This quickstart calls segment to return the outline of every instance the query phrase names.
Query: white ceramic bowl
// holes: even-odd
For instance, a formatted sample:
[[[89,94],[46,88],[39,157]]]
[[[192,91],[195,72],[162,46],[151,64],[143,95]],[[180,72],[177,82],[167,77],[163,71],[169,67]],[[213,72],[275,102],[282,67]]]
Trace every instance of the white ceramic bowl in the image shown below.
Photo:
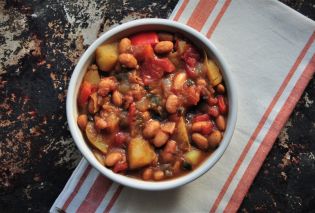
[[[165,19],[140,19],[123,24],[116,27],[105,33],[95,41],[92,44],[85,52],[80,59],[72,75],[69,86],[67,96],[67,117],[70,131],[78,148],[91,165],[107,177],[123,185],[139,189],[148,190],[164,190],[178,187],[190,182],[199,177],[210,169],[219,159],[223,154],[227,147],[232,137],[236,122],[237,116],[237,101],[236,88],[232,78],[230,70],[222,57],[215,47],[205,36],[193,29],[183,24]],[[80,85],[87,68],[94,61],[94,53],[97,47],[106,42],[120,39],[131,34],[141,31],[146,31],[149,30],[160,30],[180,33],[186,37],[196,45],[206,50],[207,54],[213,58],[221,69],[226,86],[229,104],[229,112],[227,122],[227,127],[220,145],[211,156],[202,163],[199,167],[188,174],[174,179],[158,182],[144,181],[124,176],[113,172],[100,164],[94,156],[84,138],[76,122],[78,113],[77,104],[77,96]]]

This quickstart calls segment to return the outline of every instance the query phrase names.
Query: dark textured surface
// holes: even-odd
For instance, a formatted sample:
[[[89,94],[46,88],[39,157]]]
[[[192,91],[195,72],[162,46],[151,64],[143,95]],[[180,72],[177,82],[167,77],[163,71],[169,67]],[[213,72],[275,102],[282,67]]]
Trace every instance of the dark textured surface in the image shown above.
[[[315,145],[314,141],[315,135],[315,106],[314,102],[315,92],[315,79],[313,78],[306,89],[301,99],[298,103],[285,126],[282,130],[258,174],[255,179],[240,208],[240,212],[250,212],[254,210],[264,212],[274,211],[285,212],[315,212]]]
[[[26,0],[12,0],[4,1],[0,0],[0,142],[0,212],[47,212],[50,207],[64,186],[81,157],[73,142],[67,126],[65,111],[65,97],[70,76],[79,57],[93,40],[103,31],[114,25],[134,19],[145,17],[168,17],[178,1],[163,0],[156,3],[149,1],[130,0],[125,2],[97,0],[92,1],[80,0],[63,1],[47,0],[38,1]]]
[[[151,1],[131,0],[122,4],[115,1],[108,1],[95,0],[90,2],[83,0],[76,1],[34,0],[0,0],[0,139],[0,206],[1,212],[47,212],[52,203],[58,195],[71,174],[80,157],[68,131],[65,113],[65,95],[71,73],[79,57],[92,41],[102,32],[114,25],[134,19],[144,17],[167,17],[176,4],[177,0],[165,0],[155,3]],[[307,88],[285,127],[277,140],[242,205],[240,211],[249,212],[254,211],[284,211],[295,212],[310,211],[315,209],[315,147],[314,143],[315,131],[315,111],[314,96],[315,80],[313,79]],[[315,18],[314,1],[289,1],[282,1],[313,19]]]

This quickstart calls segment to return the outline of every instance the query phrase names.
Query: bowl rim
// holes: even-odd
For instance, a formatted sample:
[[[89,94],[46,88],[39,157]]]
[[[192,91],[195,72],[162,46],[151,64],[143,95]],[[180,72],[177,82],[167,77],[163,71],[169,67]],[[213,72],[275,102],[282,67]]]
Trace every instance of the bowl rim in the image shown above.
[[[235,128],[237,117],[237,97],[236,86],[234,82],[232,74],[226,62],[212,42],[202,34],[194,29],[188,26],[178,22],[166,19],[154,18],[147,18],[130,21],[115,27],[106,32],[94,41],[83,54],[80,58],[72,74],[68,88],[66,104],[66,109],[67,119],[70,131],[76,145],[86,160],[101,173],[110,179],[123,185],[134,188],[144,190],[163,190],[175,188],[186,184],[201,176],[214,166],[222,156],[230,142]],[[84,67],[94,53],[95,49],[103,43],[115,35],[131,28],[139,27],[144,25],[157,25],[163,27],[173,28],[184,34],[192,36],[199,41],[213,54],[214,58],[219,65],[226,85],[229,103],[229,111],[226,131],[225,129],[224,137],[219,147],[203,162],[194,170],[182,176],[172,179],[158,182],[146,181],[114,173],[109,169],[99,163],[94,156],[84,139],[76,121],[76,116],[73,109],[77,106],[76,84],[81,72],[85,72]]]

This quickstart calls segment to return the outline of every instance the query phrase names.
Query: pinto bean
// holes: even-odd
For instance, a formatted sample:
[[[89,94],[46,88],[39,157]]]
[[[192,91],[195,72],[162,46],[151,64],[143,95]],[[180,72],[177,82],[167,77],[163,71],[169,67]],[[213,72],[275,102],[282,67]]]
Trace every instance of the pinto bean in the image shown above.
[[[127,53],[123,53],[119,55],[119,62],[126,67],[129,68],[133,69],[137,67],[137,61],[135,57],[131,54]]]
[[[117,106],[121,106],[123,102],[123,97],[121,93],[117,90],[115,90],[112,95],[112,99],[113,103]]]
[[[215,122],[216,120],[216,124],[219,130],[224,131],[226,127],[226,125],[225,118],[221,115],[220,115],[216,118]]]
[[[218,84],[216,87],[217,92],[221,94],[224,94],[225,92],[225,86],[224,88],[223,84]]]
[[[108,127],[108,123],[104,120],[101,118],[97,116],[94,117],[95,123],[95,127],[98,129],[104,129]]]
[[[173,133],[175,129],[176,123],[174,122],[167,122],[161,125],[161,130],[167,133],[172,134],[173,134]]]
[[[222,139],[222,135],[220,131],[216,130],[214,131],[209,135],[208,140],[209,145],[211,149],[215,149],[220,143]]]
[[[192,133],[192,140],[194,141],[198,148],[202,149],[203,150],[209,149],[208,148],[208,142],[207,138],[202,135],[198,133],[194,133],[193,135]]]
[[[111,167],[113,166],[121,160],[123,156],[122,155],[121,153],[117,152],[114,152],[110,153],[106,156],[105,163],[106,166]]]
[[[154,172],[153,175],[154,180],[158,180],[156,181],[164,179],[165,175],[163,171],[162,170],[158,170]]]
[[[208,121],[200,121],[198,122],[194,122],[192,125],[192,131],[195,132],[202,132],[203,128],[209,124],[207,123],[211,123]]]
[[[166,143],[169,138],[169,135],[166,133],[160,130],[159,130],[155,136],[153,140],[153,144],[157,147],[161,147],[162,146]]]
[[[151,121],[147,122],[145,127],[143,131],[143,136],[146,138],[151,138],[155,136],[159,130],[160,128],[160,122],[155,120],[149,120]]]
[[[131,47],[131,43],[130,39],[126,38],[125,38],[121,39],[121,40],[119,44],[119,48],[118,46],[119,53],[128,53],[130,51]]]
[[[102,96],[107,96],[109,92],[110,92],[114,91],[117,87],[117,83],[115,78],[113,77],[105,77],[107,78],[102,78],[98,85],[98,94]]]
[[[172,94],[173,95],[168,96],[167,100],[166,101],[166,110],[170,113],[175,113],[177,110],[179,106],[179,100],[177,96]]]
[[[78,116],[77,121],[78,124],[81,129],[81,130],[85,130],[86,126],[88,122],[88,118],[86,114],[82,114]]]
[[[184,72],[180,72],[182,73],[178,73],[174,78],[173,83],[173,87],[175,90],[179,90],[182,89],[184,84],[187,79],[187,74]]]
[[[179,173],[181,168],[181,164],[182,164],[180,160],[177,160],[174,164],[172,168],[173,169],[173,173],[176,174],[178,174]]]
[[[173,42],[169,41],[161,41],[159,42],[155,45],[154,50],[157,54],[164,54],[168,53],[172,51],[174,46]]]
[[[142,113],[142,117],[144,121],[147,121],[151,119],[151,116],[149,112],[147,111],[146,111]]]
[[[152,178],[153,174],[153,169],[151,168],[146,168],[143,173],[142,175],[142,179],[144,180],[148,180]]]
[[[166,144],[160,156],[161,156],[162,160],[167,163],[172,162],[174,160],[177,147],[176,141],[172,140],[169,140]]]

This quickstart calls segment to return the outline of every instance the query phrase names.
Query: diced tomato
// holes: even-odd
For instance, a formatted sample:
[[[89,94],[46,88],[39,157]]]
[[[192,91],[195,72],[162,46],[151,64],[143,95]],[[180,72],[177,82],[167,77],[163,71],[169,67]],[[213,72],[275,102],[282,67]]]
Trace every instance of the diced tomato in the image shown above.
[[[128,138],[128,134],[127,133],[119,132],[117,133],[116,134],[114,140],[114,144],[117,146],[121,146],[125,144],[126,143]]]
[[[208,100],[209,105],[212,106],[216,105],[218,103],[218,99],[213,97],[209,97]]]
[[[94,86],[92,85],[91,93],[97,92],[98,88],[98,86]]]
[[[208,114],[201,114],[203,115],[198,115],[193,118],[192,122],[195,123],[193,122],[205,121],[209,121],[209,117]]]
[[[135,121],[136,111],[136,106],[135,102],[134,102],[130,104],[128,114],[128,119],[129,123],[133,123]]]
[[[127,162],[119,162],[117,163],[116,163],[113,169],[114,172],[117,173],[125,171],[128,167],[128,166]]]
[[[210,122],[206,122],[205,125],[202,126],[202,128],[201,132],[203,135],[207,135],[211,133],[213,129],[213,124]]]
[[[211,108],[210,106],[209,112],[208,112],[210,116],[215,117],[215,118],[218,117],[219,113],[219,111],[217,107],[218,106],[212,106]]]
[[[196,48],[191,45],[188,45],[184,52],[181,56],[185,63],[185,70],[188,76],[192,78],[193,78],[197,77],[197,73],[195,69],[198,61],[200,60],[200,55],[197,50]]]
[[[138,45],[147,44],[154,45],[158,43],[159,41],[158,36],[156,32],[145,32],[143,33],[139,33],[135,34],[130,37],[131,43],[133,45]]]
[[[192,67],[196,65],[197,61],[195,58],[189,57],[188,57],[186,61],[186,63],[187,65]]]
[[[161,79],[165,71],[166,72],[173,72],[175,69],[175,67],[169,59],[165,58],[156,58],[158,57],[150,59],[144,61],[144,62],[141,66],[140,70],[143,81],[145,85],[147,85],[157,80]]]
[[[174,71],[175,71],[175,67],[171,61],[167,58],[156,58],[151,62],[157,66],[162,68],[165,72],[170,73]]]
[[[197,61],[201,60],[200,59],[200,55],[197,50],[196,48],[191,45],[189,45],[188,48],[186,48],[182,56],[181,57],[185,62],[188,66],[192,67],[196,66]]]
[[[186,64],[185,66],[185,70],[188,77],[192,78],[196,78],[198,76],[195,70],[195,68],[190,66]]]
[[[220,95],[220,96],[217,97],[218,101],[218,106],[220,113],[225,114],[227,111],[227,106],[225,102],[224,97]]]
[[[155,57],[154,52],[154,51],[151,45],[147,44],[143,45],[137,45],[132,47],[132,52],[135,57],[139,63],[147,59],[151,59]]]
[[[168,119],[170,120],[168,121],[178,122],[180,118],[180,117],[181,116],[176,113],[174,114],[169,115]]]
[[[186,98],[186,104],[189,105],[197,105],[198,101],[199,103],[200,97],[200,89],[198,87],[194,86],[184,86],[184,94],[183,94]]]
[[[142,78],[145,85],[148,85],[153,82],[159,79],[161,79],[164,73],[163,69],[161,67],[155,66],[152,62],[152,60],[147,60],[141,65],[140,69],[140,73]]]
[[[85,107],[84,106],[87,102],[89,98],[89,97],[92,93],[93,92],[93,88],[91,84],[86,81],[84,81],[81,86],[80,89],[79,93],[78,102],[81,107]]]

